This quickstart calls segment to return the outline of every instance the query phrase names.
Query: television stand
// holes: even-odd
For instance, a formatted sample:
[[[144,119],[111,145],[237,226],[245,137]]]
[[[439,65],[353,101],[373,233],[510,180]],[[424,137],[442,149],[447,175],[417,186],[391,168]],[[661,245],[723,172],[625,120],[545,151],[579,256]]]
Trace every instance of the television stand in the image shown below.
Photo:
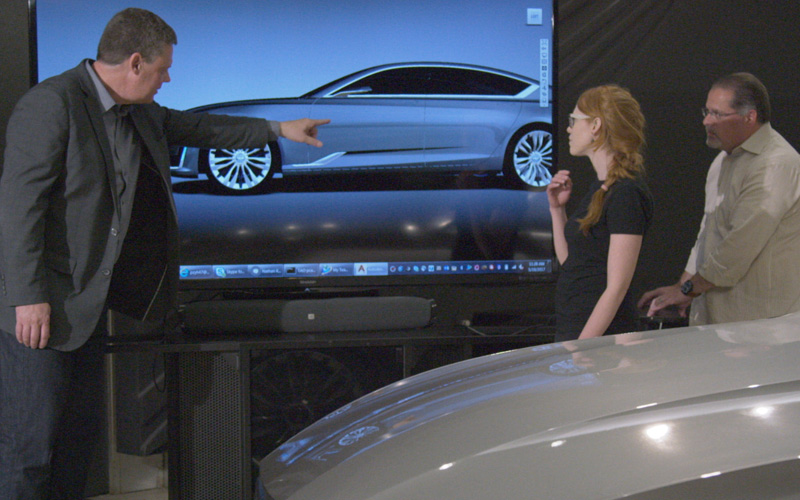
[[[340,394],[350,379],[357,382],[361,391],[368,392],[405,377],[454,362],[496,352],[551,342],[553,337],[549,333],[506,335],[499,332],[490,336],[474,335],[461,328],[421,328],[423,329],[365,332],[332,332],[321,334],[287,334],[268,332],[253,332],[248,336],[205,338],[188,335],[158,347],[166,356],[169,426],[169,497],[187,500],[203,498],[231,498],[252,499],[252,489],[258,473],[253,466],[266,452],[257,450],[258,436],[265,431],[258,422],[270,422],[269,432],[276,432],[284,417],[291,423],[298,418],[298,408],[318,416],[333,409],[315,411],[313,400],[293,392],[309,386],[315,396],[326,387],[336,388]],[[275,380],[291,380],[291,391],[278,391],[281,397],[261,392],[266,387],[276,392]],[[274,415],[259,415],[259,405],[264,401],[277,408]],[[321,373],[331,373],[337,384],[314,383]],[[345,391],[347,396],[330,408],[341,406],[361,395]],[[263,377],[276,372],[282,375],[263,384]]]

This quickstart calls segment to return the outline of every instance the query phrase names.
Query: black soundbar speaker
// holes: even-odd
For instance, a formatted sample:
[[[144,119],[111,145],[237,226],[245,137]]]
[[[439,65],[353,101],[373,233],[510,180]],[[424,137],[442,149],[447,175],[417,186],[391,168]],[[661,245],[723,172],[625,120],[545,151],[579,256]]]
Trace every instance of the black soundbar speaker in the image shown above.
[[[403,296],[384,297],[350,297],[315,299],[273,300],[233,300],[203,301],[186,304],[183,309],[185,331],[198,333],[223,334],[266,332],[270,331],[288,333],[317,332],[401,330],[427,326],[433,321],[435,304],[433,300],[419,297]]]

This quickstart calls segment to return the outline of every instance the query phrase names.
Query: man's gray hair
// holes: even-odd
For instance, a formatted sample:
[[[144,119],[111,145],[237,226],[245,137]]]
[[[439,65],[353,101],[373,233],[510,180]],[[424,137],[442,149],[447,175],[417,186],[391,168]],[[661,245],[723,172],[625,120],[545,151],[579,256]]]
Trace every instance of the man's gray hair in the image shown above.
[[[154,13],[140,8],[128,8],[113,16],[106,26],[99,42],[97,54],[97,60],[110,65],[120,64],[133,54],[139,52],[146,62],[151,62],[161,55],[167,45],[177,45],[177,37],[175,31],[162,19]]]
[[[739,112],[743,112],[751,109],[755,109],[757,113],[757,122],[762,123],[770,122],[771,116],[771,109],[768,91],[761,81],[750,73],[741,72],[727,75],[720,78],[712,85],[712,88],[723,88],[733,91],[734,95],[731,106]]]

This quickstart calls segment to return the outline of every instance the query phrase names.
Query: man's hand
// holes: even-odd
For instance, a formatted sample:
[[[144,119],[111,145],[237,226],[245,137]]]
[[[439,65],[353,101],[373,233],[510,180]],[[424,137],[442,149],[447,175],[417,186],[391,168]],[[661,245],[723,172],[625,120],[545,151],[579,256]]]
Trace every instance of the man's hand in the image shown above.
[[[306,118],[296,120],[280,122],[280,135],[295,142],[304,143],[320,148],[323,144],[317,138],[317,127],[329,123],[330,119],[317,119],[317,120]]]
[[[675,306],[681,317],[686,317],[686,310],[691,303],[692,298],[682,293],[679,284],[662,287],[646,292],[638,302],[638,308],[643,309],[648,308],[647,316],[656,316],[659,312],[671,306]]]
[[[28,347],[36,349],[41,349],[47,346],[50,336],[50,320],[51,308],[48,303],[38,303],[40,304],[25,305],[16,307],[16,335],[18,342]]]

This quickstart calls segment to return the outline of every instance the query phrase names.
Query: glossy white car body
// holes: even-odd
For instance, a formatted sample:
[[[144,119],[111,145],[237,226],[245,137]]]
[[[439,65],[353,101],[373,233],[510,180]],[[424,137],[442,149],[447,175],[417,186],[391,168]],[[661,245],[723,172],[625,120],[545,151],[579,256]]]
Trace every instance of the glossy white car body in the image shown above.
[[[398,382],[366,396],[310,426],[262,460],[260,478],[269,498],[277,500],[500,499],[580,499],[800,498],[800,312],[775,319],[627,334],[562,344],[543,345],[477,358],[439,368]]]

